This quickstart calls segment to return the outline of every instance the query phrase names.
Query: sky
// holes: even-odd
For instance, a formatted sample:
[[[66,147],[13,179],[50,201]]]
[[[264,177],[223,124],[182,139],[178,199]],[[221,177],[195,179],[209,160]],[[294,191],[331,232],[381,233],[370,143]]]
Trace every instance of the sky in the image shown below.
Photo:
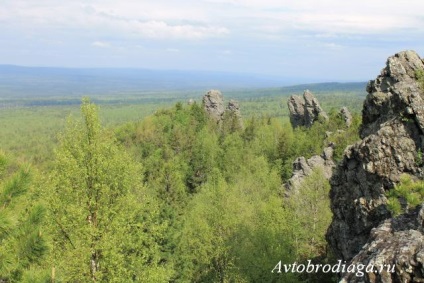
[[[389,1],[385,0],[359,0],[351,1],[329,0],[122,0],[36,0],[0,0],[0,64],[8,64],[28,66],[145,68],[150,69],[219,71],[258,74],[313,81],[362,81],[375,78],[383,67],[388,56],[403,50],[412,49],[424,56],[424,0]]]

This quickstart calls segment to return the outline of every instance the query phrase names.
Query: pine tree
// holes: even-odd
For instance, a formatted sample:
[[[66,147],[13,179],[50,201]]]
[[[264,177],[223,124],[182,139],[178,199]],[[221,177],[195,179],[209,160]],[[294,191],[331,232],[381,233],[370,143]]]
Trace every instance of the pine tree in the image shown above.
[[[43,234],[43,229],[42,225],[45,218],[45,209],[40,203],[31,201],[33,172],[27,164],[18,165],[12,162],[8,159],[4,153],[0,152],[0,282],[20,282],[30,272],[44,273],[42,266],[45,256],[48,251],[48,246],[45,238]],[[45,282],[48,278],[45,273],[42,276],[31,282]]]

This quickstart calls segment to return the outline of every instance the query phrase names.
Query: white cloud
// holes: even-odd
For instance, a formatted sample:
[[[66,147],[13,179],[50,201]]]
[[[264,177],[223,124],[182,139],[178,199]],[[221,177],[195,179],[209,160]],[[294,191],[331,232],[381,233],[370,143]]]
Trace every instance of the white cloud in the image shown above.
[[[209,23],[201,17],[202,13],[207,12],[196,8],[191,8],[186,5],[165,5],[166,2],[133,1],[103,1],[93,1],[90,6],[81,1],[63,1],[59,2],[43,1],[32,4],[28,1],[17,0],[13,2],[8,0],[8,13],[0,12],[0,22],[5,22],[10,26],[33,30],[38,29],[58,31],[71,30],[83,34],[88,31],[98,34],[112,34],[118,37],[138,36],[153,39],[172,39],[195,40],[220,37],[230,33],[228,28],[219,24]]]
[[[295,26],[299,29],[312,30],[318,33],[358,34],[371,34],[380,33],[395,32],[398,30],[405,29],[413,27],[417,24],[416,20],[405,17],[395,17],[388,15],[347,15],[349,14],[342,15],[306,13],[305,14],[299,15],[295,21]]]
[[[222,27],[206,26],[180,25],[170,25],[165,22],[161,21],[146,21],[148,22],[131,21],[123,24],[122,27],[133,33],[138,34],[144,37],[152,38],[157,39],[200,39],[218,37],[230,34],[229,33],[229,29]]]
[[[418,0],[397,1],[375,0],[371,1],[367,0],[346,1],[334,0],[302,0],[298,1],[284,0],[204,0],[204,2],[226,6],[233,11],[232,16],[238,19],[243,18],[247,24],[259,32],[267,34],[278,34],[299,31],[310,31],[321,34],[361,34],[390,33],[414,29],[424,33],[424,19],[421,14],[424,9],[424,1]]]
[[[91,45],[91,46],[101,48],[107,48],[111,47],[111,44],[107,42],[99,41],[94,41],[96,42],[92,42]]]
[[[149,1],[123,0],[118,2],[110,0],[93,0],[86,2],[81,0],[67,1],[40,0],[35,2],[27,0],[4,0],[0,14],[0,21],[8,26],[13,25],[25,28],[43,28],[47,29],[92,31],[98,33],[111,33],[123,37],[136,35],[142,37],[154,39],[172,39],[195,40],[221,37],[229,35],[234,30],[241,34],[252,36],[267,36],[285,33],[295,33],[301,31],[313,32],[317,34],[366,34],[395,32],[403,30],[415,30],[424,31],[424,23],[421,15],[424,8],[424,1],[412,0],[403,1],[363,0],[352,1],[326,0],[319,1],[313,0],[292,1],[286,0],[185,0],[178,1],[164,0]]]
[[[7,60],[14,54],[19,62],[24,60],[17,52],[16,46],[24,46],[29,53],[25,60],[38,60],[44,64],[50,57],[41,58],[35,55],[42,50],[47,53],[70,54],[54,64],[65,62],[69,64],[104,64],[105,60],[99,57],[119,53],[115,65],[146,65],[176,68],[191,68],[209,66],[217,66],[223,62],[215,58],[231,59],[234,64],[222,65],[221,69],[253,69],[262,64],[264,70],[272,69],[272,64],[278,70],[287,65],[299,66],[299,57],[306,62],[312,58],[325,60],[324,55],[334,53],[355,63],[352,54],[361,54],[365,52],[388,55],[392,52],[405,48],[424,49],[424,0],[389,1],[385,0],[361,0],[351,1],[329,0],[125,0],[118,1],[114,0],[1,0],[0,19],[0,39],[3,57]],[[184,56],[173,56],[179,49]],[[98,52],[97,48],[103,48],[103,52]],[[85,59],[74,60],[78,56]],[[94,47],[84,49],[88,45]]]

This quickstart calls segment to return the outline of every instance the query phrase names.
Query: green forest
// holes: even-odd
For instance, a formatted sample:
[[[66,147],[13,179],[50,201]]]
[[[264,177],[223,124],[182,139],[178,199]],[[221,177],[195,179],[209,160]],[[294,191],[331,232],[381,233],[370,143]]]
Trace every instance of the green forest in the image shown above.
[[[325,240],[325,233],[331,220],[329,184],[320,171],[316,171],[305,179],[297,192],[288,194],[283,184],[292,176],[292,163],[299,156],[309,157],[321,154],[324,147],[331,142],[335,144],[335,160],[340,160],[345,147],[359,139],[361,95],[335,95],[319,96],[331,119],[317,121],[311,128],[300,127],[293,129],[287,118],[286,97],[249,98],[241,102],[243,119],[241,124],[229,115],[220,124],[209,118],[200,101],[190,105],[183,102],[161,103],[154,109],[147,104],[143,116],[131,105],[122,109],[94,103],[88,98],[81,99],[79,111],[70,106],[56,106],[8,109],[2,113],[3,129],[0,156],[0,282],[265,282],[334,282],[334,274],[271,273],[278,262],[288,263],[312,261],[320,263],[335,262]],[[353,125],[348,128],[337,112],[342,105],[348,105],[354,112]],[[33,133],[23,137],[18,130]],[[55,123],[64,113],[68,118]]]

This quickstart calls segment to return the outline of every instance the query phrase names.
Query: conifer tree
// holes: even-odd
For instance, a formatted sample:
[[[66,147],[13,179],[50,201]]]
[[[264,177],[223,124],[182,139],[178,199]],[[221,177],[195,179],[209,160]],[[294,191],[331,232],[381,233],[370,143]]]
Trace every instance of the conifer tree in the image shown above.
[[[142,173],[139,164],[135,163],[124,150],[118,147],[113,136],[101,127],[96,107],[88,99],[84,99],[81,108],[83,121],[78,123],[70,122],[65,133],[60,138],[60,145],[56,153],[56,162],[50,179],[49,204],[53,243],[52,265],[55,264],[57,277],[67,282],[163,282],[169,275],[165,267],[159,264],[161,260],[157,242],[160,237],[161,227],[152,225],[157,214],[154,200],[148,196],[141,182]]]
[[[43,234],[42,226],[45,215],[45,209],[41,204],[32,202],[30,197],[32,186],[32,172],[29,165],[20,165],[10,161],[4,153],[0,151],[0,282],[21,282],[27,274],[37,272],[41,274],[38,279],[31,282],[45,282],[48,278],[42,267],[43,261],[48,250],[47,242]]]

